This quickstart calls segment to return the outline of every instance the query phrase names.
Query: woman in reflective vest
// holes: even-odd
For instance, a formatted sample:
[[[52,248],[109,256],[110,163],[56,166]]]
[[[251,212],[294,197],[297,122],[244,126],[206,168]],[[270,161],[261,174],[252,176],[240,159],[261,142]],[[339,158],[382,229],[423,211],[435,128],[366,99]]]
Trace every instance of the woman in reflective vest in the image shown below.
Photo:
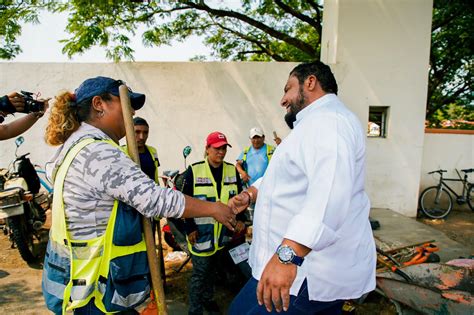
[[[149,271],[139,212],[146,217],[162,216],[167,217],[213,217],[231,229],[236,225],[235,217],[230,209],[222,204],[202,201],[185,196],[179,192],[159,187],[154,181],[146,176],[118,145],[119,140],[125,135],[125,131],[118,89],[122,81],[104,77],[96,77],[84,81],[73,93],[63,92],[57,96],[50,115],[46,132],[46,142],[51,145],[61,145],[56,154],[47,166],[47,174],[54,182],[55,191],[52,209],[52,225],[43,270],[43,295],[48,308],[57,315],[72,311],[89,314],[111,313],[132,310],[144,302],[150,290]],[[132,108],[136,111],[144,105],[145,95],[129,91]]]
[[[192,255],[193,271],[190,281],[189,292],[189,314],[202,314],[203,309],[212,312],[218,311],[216,303],[213,299],[214,276],[217,265],[221,258],[222,249],[231,241],[232,235],[226,228],[209,216],[208,218],[186,219],[186,231],[188,243],[188,248]],[[219,132],[213,132],[207,137],[206,146],[206,160],[192,164],[185,173],[184,193],[203,200],[225,203],[242,190],[242,185],[236,171],[235,166],[224,161],[227,150],[228,143],[225,135]],[[235,231],[241,233],[245,231],[244,216],[240,214]],[[244,237],[241,240],[245,241],[245,234],[240,234]]]

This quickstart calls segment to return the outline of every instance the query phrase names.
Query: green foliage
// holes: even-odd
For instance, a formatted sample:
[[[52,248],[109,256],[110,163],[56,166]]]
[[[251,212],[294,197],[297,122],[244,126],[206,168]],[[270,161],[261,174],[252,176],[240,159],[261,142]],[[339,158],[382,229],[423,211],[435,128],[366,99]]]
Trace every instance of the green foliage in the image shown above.
[[[472,105],[474,100],[473,87],[474,53],[474,37],[472,33],[474,24],[474,5],[473,1],[457,0],[438,0],[434,2],[432,29],[432,42],[431,49],[428,94],[427,119],[436,125],[443,120],[461,119],[455,116],[461,112],[451,110],[455,107],[459,109],[463,108],[467,112],[472,111]]]
[[[142,36],[144,46],[170,45],[173,41],[183,41],[192,36],[201,36],[205,44],[211,48],[211,59],[227,61],[288,61],[301,62],[319,59],[322,24],[322,6],[319,0],[241,0],[239,5],[233,1],[179,1],[167,0],[153,1],[106,0],[100,1],[83,0],[63,1],[16,1],[0,0],[0,58],[11,59],[21,51],[15,40],[21,33],[20,22],[36,22],[39,9],[69,13],[67,30],[72,36],[64,41],[63,53],[70,57],[82,53],[96,45],[103,47],[108,58],[114,60],[133,60],[133,51],[130,47],[130,38],[137,36],[136,31],[140,26],[146,29]],[[472,35],[474,2],[463,0],[435,0],[433,11],[432,42],[428,92],[427,119],[432,121],[442,113],[448,115],[450,103],[463,107],[473,103],[473,55],[474,39]],[[206,56],[194,56],[193,61],[206,61]]]
[[[17,1],[1,0],[0,5],[0,59],[9,59],[13,58],[21,52],[21,48],[16,43],[16,38],[21,35],[21,28],[20,23],[24,22],[31,23],[38,23],[38,7],[37,5],[38,1]]]
[[[472,105],[465,106],[456,104],[457,103],[452,103],[439,109],[432,115],[428,121],[427,127],[432,128],[465,129],[474,130],[474,106]]]

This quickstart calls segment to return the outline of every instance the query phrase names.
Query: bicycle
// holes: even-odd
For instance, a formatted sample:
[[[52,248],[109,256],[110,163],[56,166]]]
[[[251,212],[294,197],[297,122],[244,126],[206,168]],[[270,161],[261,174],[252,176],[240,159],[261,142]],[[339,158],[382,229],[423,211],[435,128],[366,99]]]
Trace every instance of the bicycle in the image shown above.
[[[35,170],[38,175],[41,186],[50,194],[54,193],[53,192],[53,186],[46,176],[46,174],[45,170],[42,169],[40,165],[34,164]]]
[[[454,178],[443,178],[443,173],[448,171],[441,169],[429,172],[428,174],[438,173],[440,175],[439,182],[436,186],[432,186],[425,189],[420,196],[420,206],[423,213],[430,218],[435,219],[440,219],[446,217],[452,209],[453,205],[453,199],[451,195],[452,193],[456,198],[456,202],[460,205],[467,203],[471,210],[474,211],[474,183],[468,182],[468,174],[474,171],[474,169],[466,169],[460,170],[465,173],[463,178],[457,169],[455,169],[460,179]],[[461,195],[458,195],[446,182],[448,181],[462,182],[463,187]]]
[[[54,189],[53,185],[49,180],[46,175],[46,173],[44,169],[42,169],[40,165],[36,164],[34,166],[37,174],[41,185],[46,191],[46,193],[40,194],[39,194],[37,199],[36,200],[37,203],[41,205],[41,207],[45,209],[45,210],[50,209],[52,204],[53,194]]]

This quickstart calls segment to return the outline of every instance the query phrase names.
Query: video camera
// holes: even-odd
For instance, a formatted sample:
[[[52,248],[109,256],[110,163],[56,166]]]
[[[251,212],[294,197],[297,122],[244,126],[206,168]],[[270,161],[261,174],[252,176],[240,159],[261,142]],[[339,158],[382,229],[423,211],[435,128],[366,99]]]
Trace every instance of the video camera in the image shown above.
[[[21,112],[25,113],[38,112],[44,111],[45,103],[44,101],[38,101],[32,98],[33,93],[31,92],[21,91],[21,93],[20,93],[24,98],[25,103],[24,110]]]

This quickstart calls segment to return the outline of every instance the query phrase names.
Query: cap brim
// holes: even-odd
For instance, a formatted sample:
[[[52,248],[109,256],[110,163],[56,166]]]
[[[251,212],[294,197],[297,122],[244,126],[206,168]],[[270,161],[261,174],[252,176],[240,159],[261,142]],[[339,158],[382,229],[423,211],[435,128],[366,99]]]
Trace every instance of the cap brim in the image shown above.
[[[129,94],[131,105],[131,106],[134,110],[138,110],[143,107],[143,106],[145,102],[146,96],[143,94],[133,92],[129,93]]]
[[[131,105],[131,106],[134,110],[138,110],[143,107],[146,97],[144,94],[132,92],[129,92],[129,97]],[[120,97],[118,90],[116,91],[110,91],[109,93],[118,97]]]
[[[219,142],[211,144],[212,147],[217,148],[218,148],[224,145],[228,145],[229,147],[233,147],[230,144],[225,141],[220,141],[222,142]]]

